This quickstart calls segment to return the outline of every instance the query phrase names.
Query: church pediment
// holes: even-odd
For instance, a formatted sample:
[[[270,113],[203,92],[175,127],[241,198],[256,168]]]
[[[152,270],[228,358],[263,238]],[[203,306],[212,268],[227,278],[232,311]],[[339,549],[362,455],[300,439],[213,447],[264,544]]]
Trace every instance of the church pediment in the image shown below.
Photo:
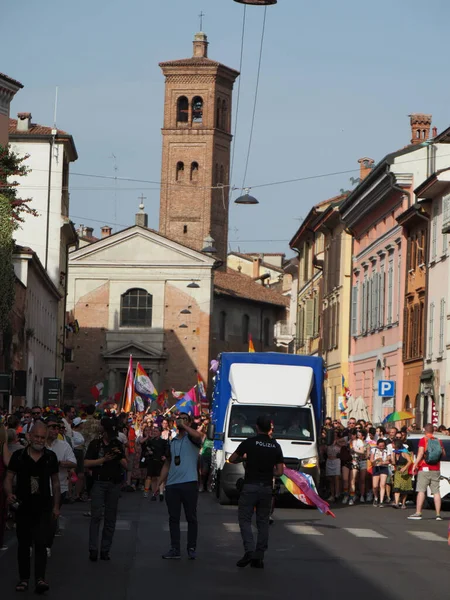
[[[162,360],[168,357],[165,352],[161,352],[157,349],[148,345],[144,345],[131,341],[123,345],[110,351],[103,353],[104,359],[108,361],[118,361],[129,360],[131,354],[134,362],[140,361],[140,362],[152,360]]]
[[[138,226],[134,226],[76,250],[70,254],[70,266],[88,266],[135,267],[185,267],[192,266],[198,268],[212,268],[214,264],[214,259],[201,253],[186,247],[152,230]]]

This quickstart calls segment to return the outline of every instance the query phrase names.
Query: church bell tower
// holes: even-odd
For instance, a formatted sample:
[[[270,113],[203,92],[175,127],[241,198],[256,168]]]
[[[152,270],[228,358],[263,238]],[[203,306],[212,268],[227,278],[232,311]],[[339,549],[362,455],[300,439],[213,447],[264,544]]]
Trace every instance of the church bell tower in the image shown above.
[[[162,166],[159,228],[161,233],[200,252],[204,246],[204,239],[211,234],[217,252],[215,256],[226,264],[228,236],[230,156],[232,91],[238,72],[208,58],[208,37],[202,32],[196,34],[193,43],[193,57],[160,63],[165,79],[165,94],[162,154]]]

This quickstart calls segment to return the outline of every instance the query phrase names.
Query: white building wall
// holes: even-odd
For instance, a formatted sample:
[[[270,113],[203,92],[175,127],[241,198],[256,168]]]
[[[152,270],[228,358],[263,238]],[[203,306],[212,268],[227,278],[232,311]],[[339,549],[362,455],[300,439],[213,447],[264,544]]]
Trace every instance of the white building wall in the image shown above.
[[[58,298],[50,289],[48,283],[44,280],[42,272],[34,265],[32,257],[28,255],[21,258],[14,258],[14,267],[17,276],[26,287],[25,331],[27,340],[27,392],[26,401],[27,405],[42,404],[43,398],[43,385],[45,377],[60,377],[56,372],[57,342]]]
[[[24,162],[32,171],[25,177],[16,179],[20,183],[19,194],[21,198],[31,198],[30,207],[34,208],[38,213],[37,217],[26,215],[25,221],[15,233],[15,239],[18,244],[33,249],[37,254],[41,262],[45,267],[46,249],[47,219],[50,144],[48,141],[42,142],[31,141],[27,142],[18,141],[11,144],[13,150],[22,156],[28,154],[29,158]],[[61,258],[61,228],[63,224],[62,213],[62,184],[64,153],[63,143],[57,143],[53,146],[51,169],[51,185],[47,272],[55,285],[59,287],[60,271],[65,269],[65,264],[60,264]]]

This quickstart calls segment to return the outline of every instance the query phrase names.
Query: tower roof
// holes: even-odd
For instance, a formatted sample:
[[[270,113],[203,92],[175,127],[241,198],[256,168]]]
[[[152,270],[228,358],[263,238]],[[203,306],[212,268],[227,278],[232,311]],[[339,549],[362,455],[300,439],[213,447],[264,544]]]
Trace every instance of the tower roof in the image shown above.
[[[226,73],[234,79],[238,77],[240,73],[236,70],[226,66],[219,62],[208,58],[207,55],[207,48],[208,44],[207,37],[203,32],[196,34],[194,40],[194,55],[190,58],[167,61],[158,64],[165,74],[172,69],[183,68],[212,68]]]

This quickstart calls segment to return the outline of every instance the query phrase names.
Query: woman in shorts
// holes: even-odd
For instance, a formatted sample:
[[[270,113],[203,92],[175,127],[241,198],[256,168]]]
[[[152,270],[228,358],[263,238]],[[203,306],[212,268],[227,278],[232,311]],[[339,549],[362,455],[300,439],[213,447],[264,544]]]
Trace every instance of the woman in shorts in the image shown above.
[[[339,433],[336,429],[334,432],[334,439],[332,444],[326,447],[326,475],[330,489],[331,494],[327,502],[334,502],[338,500],[340,493],[341,469],[341,463],[340,456],[341,446],[339,443]]]
[[[394,450],[391,456],[392,464],[394,470],[393,487],[395,501],[394,508],[399,508],[406,509],[407,494],[413,490],[412,483],[412,474],[410,474],[410,468],[413,463],[411,455],[408,449],[404,447],[403,441],[400,439],[396,439],[394,443]]]
[[[373,467],[372,477],[374,498],[373,505],[376,507],[383,507],[386,490],[386,484],[389,473],[389,466],[391,463],[390,456],[386,448],[386,442],[383,438],[379,438],[377,442],[377,446],[371,450],[370,457]]]
[[[349,506],[353,505],[355,501],[356,489],[357,480],[359,485],[360,502],[365,503],[365,484],[367,469],[367,445],[365,441],[366,433],[363,429],[353,429],[350,433],[350,450],[352,457],[352,463],[350,477],[350,497]]]

